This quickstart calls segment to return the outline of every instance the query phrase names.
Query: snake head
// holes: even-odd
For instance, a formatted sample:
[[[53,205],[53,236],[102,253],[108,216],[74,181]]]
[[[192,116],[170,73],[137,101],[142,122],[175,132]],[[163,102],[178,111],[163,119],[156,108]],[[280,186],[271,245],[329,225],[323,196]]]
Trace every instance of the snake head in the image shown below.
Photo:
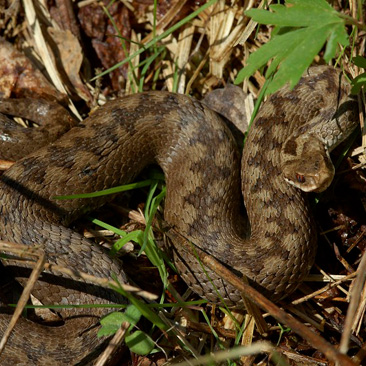
[[[282,168],[284,177],[287,182],[305,192],[321,192],[328,188],[332,181],[333,180],[335,171],[327,149],[323,142],[322,142],[313,136],[306,140],[306,143],[303,141],[295,156],[287,157],[282,164]]]

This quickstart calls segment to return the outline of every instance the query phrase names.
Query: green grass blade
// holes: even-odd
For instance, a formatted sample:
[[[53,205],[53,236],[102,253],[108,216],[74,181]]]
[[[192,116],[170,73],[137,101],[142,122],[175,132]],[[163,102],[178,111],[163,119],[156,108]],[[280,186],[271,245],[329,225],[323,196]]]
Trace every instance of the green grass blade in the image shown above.
[[[122,61],[118,63],[112,67],[106,70],[94,77],[91,81],[93,81],[105,75],[118,68],[126,63],[130,62],[133,58],[139,55],[165,38],[188,22],[195,18],[198,14],[217,2],[217,0],[210,0],[195,11],[190,14],[186,17],[158,36],[153,39],[149,42],[142,48],[137,51]]]
[[[91,198],[98,197],[106,195],[114,194],[126,191],[144,187],[151,185],[152,181],[153,180],[149,179],[144,181],[124,185],[103,190],[95,192],[87,193],[76,194],[72,195],[58,196],[53,197],[54,199],[63,200],[73,199],[86,198]]]
[[[98,219],[92,218],[90,218],[91,222],[92,222],[97,225],[107,230],[109,230],[113,232],[118,235],[123,236],[125,236],[127,233],[124,231],[117,228],[102,221]]]

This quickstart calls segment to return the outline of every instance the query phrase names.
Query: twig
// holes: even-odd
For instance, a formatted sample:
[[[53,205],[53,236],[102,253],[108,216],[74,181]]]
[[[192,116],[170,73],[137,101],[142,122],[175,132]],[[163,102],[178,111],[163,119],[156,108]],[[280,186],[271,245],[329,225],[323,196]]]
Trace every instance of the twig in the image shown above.
[[[12,161],[4,160],[0,159],[0,170],[3,171],[7,170],[8,169],[13,165],[14,165],[14,162]]]
[[[351,333],[352,329],[352,325],[354,321],[354,317],[358,307],[362,289],[365,283],[366,277],[366,252],[363,255],[357,271],[358,275],[357,276],[350,296],[351,300],[348,308],[341,339],[339,348],[340,352],[345,354],[348,350],[348,346]]]
[[[108,359],[116,349],[117,349],[124,339],[127,331],[130,325],[131,324],[127,322],[123,322],[121,326],[110,341],[108,345],[101,355],[99,356],[97,362],[96,360],[95,366],[101,366],[105,365]]]
[[[334,362],[338,365],[347,366],[353,366],[355,365],[350,358],[340,352],[324,339],[273,303],[248,284],[244,283],[241,278],[238,277],[211,256],[205,253],[197,247],[192,248],[191,243],[174,229],[170,229],[167,233],[167,236],[174,240],[175,243],[180,245],[185,251],[194,256],[198,256],[199,260],[210,269],[220,276],[225,280],[235,287],[249,299],[265,311],[269,313],[280,322],[289,326],[292,330],[303,338],[311,345],[320,351],[330,360]]]
[[[355,272],[348,275],[337,281],[328,284],[322,288],[307,295],[293,301],[292,302],[293,305],[297,305],[308,300],[329,290],[334,287],[336,287],[340,284],[346,281],[348,281],[357,276],[357,272]]]
[[[44,263],[42,269],[48,270],[52,272],[56,272],[64,274],[72,278],[77,280],[82,279],[90,283],[103,287],[107,288],[116,287],[121,287],[125,291],[136,295],[144,298],[148,300],[156,300],[157,296],[153,294],[136,287],[129,285],[125,284],[121,284],[115,281],[104,278],[96,277],[87,273],[65,267],[60,266],[48,263]],[[14,253],[22,259],[11,258],[12,261],[22,261],[23,264],[25,259],[28,255],[29,256],[33,257],[36,253],[40,251],[35,248],[24,245],[0,241],[0,251],[8,253]],[[30,266],[34,266],[34,262],[28,261]]]
[[[0,343],[0,356],[4,349],[8,339],[18,320],[21,315],[24,308],[27,303],[30,296],[32,290],[37,280],[43,269],[46,259],[45,254],[39,250],[38,253],[38,259],[35,265],[24,289],[19,300],[16,308],[11,319],[7,328],[4,333]]]
[[[246,355],[254,355],[263,352],[269,353],[277,359],[283,360],[283,358],[269,342],[260,341],[255,343],[250,346],[244,347],[238,347],[226,350],[208,354],[203,356],[200,356],[193,360],[189,360],[179,363],[174,363],[173,366],[191,366],[206,365],[212,363],[216,363],[220,361],[224,361],[230,359],[234,359]]]

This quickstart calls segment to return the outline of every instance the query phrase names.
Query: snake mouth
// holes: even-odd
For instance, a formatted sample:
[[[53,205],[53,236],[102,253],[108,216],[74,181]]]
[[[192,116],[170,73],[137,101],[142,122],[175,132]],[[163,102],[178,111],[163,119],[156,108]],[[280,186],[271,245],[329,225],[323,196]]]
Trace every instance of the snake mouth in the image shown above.
[[[320,193],[326,190],[330,185],[333,179],[334,174],[330,174],[326,176],[322,176],[318,174],[314,175],[303,175],[297,172],[296,177],[296,182],[293,180],[285,177],[286,182],[300,189],[304,192],[309,193],[309,192]]]
[[[289,174],[288,169],[284,169],[284,177],[285,181],[294,186],[300,189],[305,192],[312,192],[319,193],[325,191],[330,185],[334,177],[334,168],[332,169],[327,169],[320,172],[315,172],[311,173],[307,171],[299,170],[294,173]]]
[[[321,145],[324,151],[309,151],[300,158],[287,161],[283,164],[283,173],[285,180],[289,183],[305,192],[314,192],[319,193],[325,191],[330,185],[334,177],[335,170],[327,150]]]

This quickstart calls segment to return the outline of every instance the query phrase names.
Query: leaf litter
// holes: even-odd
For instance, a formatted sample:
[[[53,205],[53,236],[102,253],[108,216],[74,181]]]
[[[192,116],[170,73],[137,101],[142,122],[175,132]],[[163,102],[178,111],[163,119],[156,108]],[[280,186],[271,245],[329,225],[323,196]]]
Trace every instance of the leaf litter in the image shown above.
[[[328,62],[337,55],[342,55],[340,65],[354,76],[357,92],[363,88],[364,76],[350,61],[352,55],[347,47],[352,24],[347,17],[355,17],[356,1],[351,1],[352,9],[340,1],[337,9],[324,1],[306,0],[287,1],[286,6],[274,3],[269,10],[261,10],[269,1],[166,1],[138,0],[114,2],[79,1],[20,2],[16,0],[1,2],[0,25],[2,38],[0,45],[0,89],[4,96],[20,97],[24,94],[55,99],[69,106],[75,114],[84,117],[93,108],[118,95],[145,90],[162,89],[189,94],[201,99],[210,91],[234,82],[242,85],[242,89],[256,100],[265,81],[259,69],[267,70],[267,76],[279,68],[267,90],[269,94],[287,82],[294,86],[310,62]],[[333,365],[331,360],[293,330],[280,325],[268,312],[263,318],[269,330],[261,335],[247,316],[245,338],[241,339],[243,314],[229,314],[216,306],[199,302],[197,296],[189,292],[176,274],[170,269],[168,288],[162,289],[158,273],[144,255],[138,259],[141,282],[158,294],[164,292],[163,301],[171,306],[152,308],[174,332],[175,337],[153,326],[143,317],[130,332],[146,340],[144,354],[132,347],[130,356],[123,348],[118,355],[121,365],[175,363],[186,358],[199,358],[212,352],[217,362],[235,357],[235,361],[226,361],[227,364],[264,365],[278,364],[280,356],[284,365]],[[351,332],[345,331],[350,299],[358,267],[365,251],[365,223],[364,175],[357,160],[360,149],[353,148],[352,156],[343,161],[334,188],[322,196],[314,208],[319,228],[319,253],[311,275],[298,291],[281,303],[283,308],[338,349],[343,334],[347,333],[350,357],[355,364],[363,364],[366,334],[364,329],[365,289],[361,286],[359,303],[352,315]],[[144,209],[144,198],[139,192],[133,194],[102,212],[103,220],[110,218],[127,232],[144,227],[139,211],[130,211],[126,202],[137,203]],[[364,40],[356,35],[353,40],[354,54],[364,55]],[[234,351],[241,343],[247,346],[238,356]],[[354,60],[357,67],[364,67],[363,58]],[[113,218],[122,212],[126,219],[122,222]],[[133,53],[137,56],[116,67]],[[186,17],[200,9],[193,18],[186,22]],[[136,272],[137,262],[132,262],[131,270]],[[104,70],[115,67],[112,72],[101,74]],[[228,349],[229,353],[220,354],[220,349]],[[95,234],[98,228],[88,227]],[[103,240],[107,245],[112,237]],[[112,321],[108,326],[115,329]]]

